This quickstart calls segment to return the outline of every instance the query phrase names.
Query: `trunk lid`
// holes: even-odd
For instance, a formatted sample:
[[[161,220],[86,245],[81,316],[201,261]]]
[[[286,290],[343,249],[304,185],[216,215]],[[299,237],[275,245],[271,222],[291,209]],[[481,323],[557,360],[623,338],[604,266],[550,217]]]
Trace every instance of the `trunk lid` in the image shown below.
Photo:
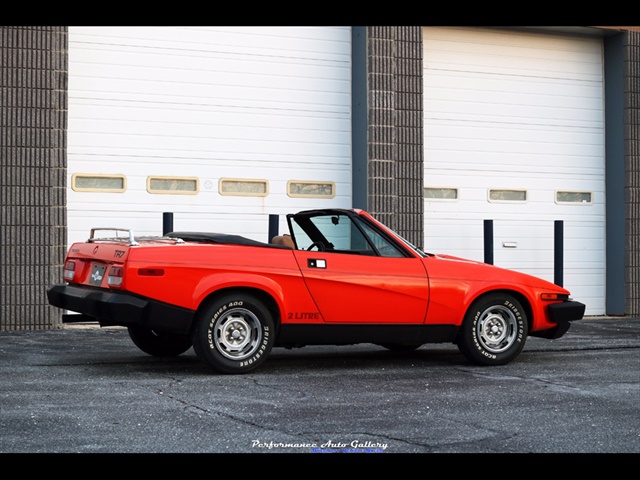
[[[134,238],[132,230],[112,228],[93,228],[89,238],[86,242],[78,242],[73,244],[68,251],[64,266],[64,280],[70,283],[106,288],[121,288],[125,264],[129,255],[130,250],[142,244],[175,243],[179,240],[156,237],[141,239]],[[115,232],[116,236],[108,237],[96,237],[96,231],[106,231]]]

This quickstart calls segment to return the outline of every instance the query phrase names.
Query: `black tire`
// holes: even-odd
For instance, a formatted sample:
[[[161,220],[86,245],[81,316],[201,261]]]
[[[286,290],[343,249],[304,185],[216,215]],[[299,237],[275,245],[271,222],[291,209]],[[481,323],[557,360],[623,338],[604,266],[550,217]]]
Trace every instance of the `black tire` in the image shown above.
[[[514,360],[521,352],[525,344],[528,333],[528,321],[525,310],[515,297],[506,293],[493,293],[482,297],[473,304],[465,315],[457,341],[458,348],[467,359],[476,364],[489,366],[504,365]]]
[[[243,374],[254,370],[266,360],[273,346],[275,339],[274,322],[268,309],[256,298],[246,294],[238,293],[223,296],[210,303],[198,314],[192,336],[192,342],[197,356],[219,373],[230,374]]]
[[[134,344],[142,351],[150,355],[160,357],[175,357],[187,351],[192,345],[189,335],[182,335],[163,332],[157,332],[149,328],[138,326],[128,326],[128,332],[130,337]]]

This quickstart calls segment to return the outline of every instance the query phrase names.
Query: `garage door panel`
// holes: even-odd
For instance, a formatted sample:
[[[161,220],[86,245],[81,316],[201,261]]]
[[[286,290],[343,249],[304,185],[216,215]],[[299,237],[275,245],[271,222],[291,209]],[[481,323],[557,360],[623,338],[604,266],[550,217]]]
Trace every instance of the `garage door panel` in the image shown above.
[[[425,52],[425,65],[432,70],[460,70],[466,72],[486,72],[495,75],[511,74],[516,75],[524,74],[540,78],[562,78],[576,80],[598,80],[601,75],[601,56],[598,47],[591,39],[549,34],[540,34],[482,29],[460,29],[432,28],[425,32]]]
[[[595,177],[595,181],[601,180],[602,162],[602,156],[586,155],[582,156],[574,155],[567,155],[545,154],[545,155],[509,152],[504,153],[490,152],[474,152],[472,158],[467,151],[454,151],[443,148],[440,151],[433,149],[428,160],[428,167],[433,170],[450,170],[452,175],[441,176],[435,173],[427,180],[430,185],[459,186],[461,182],[456,177],[462,172],[504,171],[507,165],[512,173],[539,173],[542,169],[567,185],[581,186],[576,181],[566,177],[567,174],[578,174],[585,178]],[[588,189],[593,191],[593,186]],[[598,183],[600,189],[603,187]]]
[[[297,42],[306,57],[314,56],[318,58],[332,57],[336,55],[345,56],[350,53],[341,47],[340,42],[350,42],[350,30],[345,28],[317,27],[290,27],[285,30],[274,27],[251,26],[247,27],[144,27],[101,26],[97,27],[74,27],[72,42],[80,45],[84,44],[91,45],[91,50],[119,48],[128,50],[134,47],[144,48],[148,52],[150,48],[165,52],[173,52],[177,55],[196,52],[218,51],[232,51],[236,54],[255,55],[257,51],[272,55],[279,50],[291,55],[291,41]]]
[[[593,163],[601,164],[601,157],[597,159],[593,154],[573,155],[569,152],[562,153],[558,151],[529,153],[504,150],[492,152],[489,145],[485,145],[485,151],[473,150],[474,149],[464,150],[459,149],[453,150],[447,149],[440,145],[443,149],[433,151],[434,158],[428,161],[429,167],[434,169],[437,167],[451,165],[455,159],[460,159],[460,164],[451,167],[452,173],[456,170],[474,172],[513,172],[514,176],[519,172],[540,172],[541,168],[546,168],[546,173],[553,175],[559,179],[564,180],[562,175],[567,173],[574,174],[579,173],[586,177],[597,176],[601,170],[601,165],[593,165]],[[477,165],[484,159],[488,159],[488,163],[481,165]],[[437,143],[431,142],[432,147]],[[532,165],[532,161],[538,165]]]
[[[343,118],[330,117],[317,114],[312,116],[287,114],[283,112],[263,113],[245,113],[233,108],[203,109],[174,109],[157,105],[152,107],[143,105],[132,107],[126,107],[119,105],[104,105],[98,110],[95,106],[73,103],[74,117],[69,119],[74,131],[91,130],[101,126],[97,122],[113,122],[110,127],[118,127],[127,131],[133,127],[144,129],[163,127],[170,125],[174,128],[190,129],[194,128],[205,129],[204,133],[208,136],[212,134],[211,127],[215,127],[214,133],[218,132],[217,128],[224,127],[242,127],[278,129],[291,129],[300,131],[311,130],[327,130],[334,129],[339,133],[350,126],[350,120],[346,114]]]
[[[78,58],[74,58],[74,68],[79,77],[98,77],[112,82],[136,79],[139,85],[145,82],[154,82],[170,91],[174,91],[182,85],[206,86],[223,90],[229,86],[244,87],[256,87],[297,90],[297,89],[312,88],[322,91],[330,91],[337,80],[348,86],[349,70],[343,70],[341,75],[336,75],[336,67],[282,63],[275,61],[263,64],[250,62],[224,61],[215,60],[216,68],[211,70],[196,71],[187,69],[194,59],[188,61],[184,58],[179,61],[169,58],[165,62],[154,65],[141,65],[139,61],[150,58],[141,54],[131,57],[131,65],[105,65],[81,64]],[[113,55],[117,57],[122,55],[114,52]]]
[[[327,144],[299,141],[295,139],[288,139],[263,141],[240,137],[236,139],[216,138],[195,138],[185,139],[167,138],[159,134],[134,136],[94,133],[77,133],[69,136],[69,141],[73,141],[75,145],[95,147],[99,153],[101,147],[107,147],[116,143],[129,154],[141,154],[152,149],[162,149],[166,155],[173,150],[218,152],[222,153],[234,151],[239,152],[271,154],[298,155],[303,156],[309,154],[322,157],[344,156],[349,146],[336,144]]]
[[[515,126],[503,123],[493,125],[486,122],[481,124],[474,122],[467,122],[456,125],[456,122],[448,121],[432,126],[428,125],[430,141],[435,142],[431,145],[435,148],[459,150],[473,149],[474,145],[482,146],[487,142],[493,142],[488,146],[492,151],[496,151],[495,139],[500,141],[500,145],[503,150],[521,152],[531,154],[540,153],[548,153],[550,149],[557,148],[559,154],[564,153],[563,149],[569,147],[568,153],[572,155],[581,155],[585,154],[596,155],[601,158],[603,146],[603,141],[598,131],[573,128],[552,129],[545,126]],[[576,151],[576,146],[583,148]],[[484,150],[488,147],[484,147],[477,150]],[[464,142],[459,146],[460,141]],[[450,141],[455,138],[455,142]]]
[[[479,138],[467,138],[461,137],[453,145],[451,139],[437,138],[430,139],[430,148],[437,150],[453,150],[457,152],[463,152],[468,155],[472,155],[476,152],[492,152],[498,154],[517,154],[567,156],[573,156],[587,158],[594,155],[594,146],[590,145],[584,145],[577,143],[565,143],[549,144],[541,142],[537,142],[533,139],[525,142],[520,142],[506,138],[498,138],[484,140]],[[601,151],[603,149],[596,145],[597,150]]]
[[[434,53],[443,52],[449,52],[464,55],[471,52],[477,55],[486,56],[489,50],[491,58],[503,53],[508,53],[513,57],[522,57],[555,60],[562,60],[572,63],[576,63],[582,60],[597,63],[598,59],[594,54],[594,47],[590,39],[549,32],[542,33],[518,31],[505,29],[488,29],[481,27],[468,27],[463,29],[454,27],[442,27],[437,29],[431,28],[426,34],[433,47]]]
[[[129,93],[128,97],[120,99],[99,98],[104,92],[96,92],[91,99],[75,97],[70,103],[73,108],[73,114],[72,121],[90,119],[122,119],[152,121],[173,120],[177,119],[186,122],[215,124],[216,122],[226,124],[233,123],[234,119],[243,124],[250,120],[256,124],[268,124],[275,121],[277,125],[287,120],[291,116],[295,118],[296,124],[303,126],[307,124],[317,126],[317,122],[324,122],[329,125],[341,127],[350,123],[349,107],[344,104],[335,104],[332,108],[326,107],[300,112],[283,111],[277,108],[269,109],[264,108],[265,104],[253,111],[249,111],[240,104],[236,103],[231,104],[230,99],[223,102],[214,102],[212,98],[199,98],[199,104],[184,103],[184,97],[180,97],[183,101],[182,105],[167,98],[157,102],[143,101]],[[188,117],[186,119],[180,118],[181,114]],[[340,94],[337,98],[343,98]]]
[[[329,156],[320,156],[314,152],[286,154],[279,152],[272,154],[268,154],[263,151],[250,152],[244,151],[216,152],[214,157],[211,152],[203,151],[192,151],[176,150],[172,151],[148,149],[139,152],[128,148],[115,148],[111,147],[86,145],[87,146],[74,146],[68,153],[69,161],[80,165],[75,169],[79,172],[110,173],[123,169],[134,162],[142,168],[146,168],[150,165],[159,166],[166,162],[171,162],[177,165],[189,164],[199,168],[212,166],[212,159],[218,161],[215,165],[218,169],[221,164],[228,165],[237,173],[240,168],[244,169],[258,166],[266,162],[276,162],[287,171],[291,171],[289,167],[295,165],[303,168],[307,171],[312,170],[317,171],[321,166],[324,171],[331,172],[335,170],[350,170],[348,163],[351,152]],[[108,165],[108,172],[104,171],[106,166],[98,163],[101,158],[111,162],[121,162],[120,165]],[[82,167],[87,164],[89,168]]]
[[[216,142],[222,140],[236,140],[258,142],[292,142],[301,144],[308,143],[333,143],[345,145],[350,145],[350,138],[347,132],[338,132],[330,131],[331,126],[324,121],[318,121],[316,126],[308,125],[306,129],[295,123],[295,118],[290,117],[283,119],[285,124],[280,126],[266,126],[234,124],[228,125],[215,124],[203,125],[192,123],[187,123],[188,115],[182,115],[186,123],[176,124],[170,122],[99,120],[79,120],[74,122],[76,134],[81,135],[83,131],[91,132],[96,131],[109,131],[111,137],[119,137],[118,143],[124,142],[129,136],[135,136],[139,139],[146,137],[154,144],[158,141],[157,137],[176,146],[182,143],[188,146],[196,139],[204,139]],[[178,115],[176,121],[182,116]]]
[[[554,244],[553,229],[550,233],[543,235],[539,232],[531,232],[528,234],[524,231],[514,234],[501,234],[494,231],[494,249],[507,252],[515,258],[521,257],[525,262],[529,255],[538,252],[552,252],[554,248]],[[600,238],[564,238],[565,243],[569,242],[569,248],[563,248],[563,254],[566,261],[583,258],[586,255],[596,254],[600,249],[604,248],[604,239]]]
[[[444,100],[454,101],[460,98],[473,97],[480,100],[489,94],[500,103],[505,103],[501,96],[503,93],[508,99],[513,94],[534,95],[540,95],[539,101],[548,102],[554,99],[560,102],[567,102],[563,97],[579,97],[583,99],[592,99],[596,101],[601,101],[602,91],[601,83],[596,81],[585,81],[578,83],[561,79],[539,79],[533,78],[523,79],[521,75],[510,77],[472,73],[461,71],[452,72],[442,71],[433,71],[430,75],[427,86],[431,89],[437,89],[438,96]],[[548,93],[551,85],[554,90],[553,94]]]
[[[493,59],[487,59],[473,54],[459,56],[464,68],[458,63],[434,62],[428,61],[427,66],[437,71],[454,74],[460,71],[478,75],[489,74],[508,77],[522,74],[555,80],[589,82],[597,81],[601,73],[596,67],[579,71],[571,71],[571,64],[561,60],[555,61],[540,61],[530,58],[523,58],[518,56],[500,55],[500,61],[505,63],[496,64]]]
[[[491,139],[520,140],[527,142],[539,140],[546,140],[553,145],[573,145],[577,143],[586,143],[588,148],[592,148],[591,153],[602,154],[603,141],[600,135],[601,131],[595,128],[584,128],[573,126],[558,126],[539,124],[530,124],[521,122],[514,124],[509,122],[504,117],[500,123],[481,122],[470,120],[463,122],[447,118],[439,120],[433,119],[428,120],[425,127],[428,131],[430,140],[437,141],[460,137],[464,138],[469,137],[469,141],[487,138]],[[452,143],[448,143],[449,149],[456,146]]]
[[[425,202],[425,209],[430,212],[428,227],[432,232],[459,223],[461,228],[483,228],[483,220],[493,220],[494,232],[506,225],[507,232],[517,227],[538,230],[546,229],[545,234],[553,235],[555,220],[563,220],[563,234],[566,239],[604,239],[604,232],[599,227],[604,212],[595,210],[591,213],[579,214],[567,210],[556,218],[540,211],[542,209],[533,205],[526,205],[522,207],[494,208],[494,205],[486,205],[486,200],[479,195],[474,198],[467,198],[459,202],[445,202],[441,205],[436,205],[436,202]]]
[[[342,64],[349,57],[338,41],[317,44],[320,40],[312,40],[306,44],[316,46],[316,50],[302,51],[302,42],[296,41],[297,49],[279,48],[267,43],[268,47],[261,50],[255,43],[245,46],[213,44],[209,48],[200,44],[183,44],[177,49],[175,40],[165,41],[164,45],[152,40],[147,41],[151,46],[138,45],[134,43],[127,44],[131,39],[122,38],[122,45],[117,44],[99,43],[99,36],[91,41],[89,37],[78,34],[78,30],[74,28],[74,34],[70,44],[73,48],[73,60],[81,64],[94,64],[99,72],[112,76],[117,72],[119,67],[147,67],[151,71],[142,73],[143,78],[148,77],[153,68],[186,67],[191,70],[194,59],[201,60],[200,68],[192,71],[194,75],[217,71],[207,61],[212,60],[222,67],[221,74],[239,69],[248,74],[263,72],[269,75],[282,75],[283,71],[267,69],[268,64],[274,64],[285,69],[289,68],[306,76],[306,73],[324,73],[321,78],[342,76],[347,69]],[[340,66],[338,70],[332,71],[331,66]],[[99,53],[100,62],[96,62],[96,53]],[[348,36],[341,42],[350,42]],[[176,75],[182,75],[186,72],[175,72]],[[254,69],[249,68],[250,64],[255,64]],[[266,37],[273,41],[277,37]],[[340,33],[336,28],[333,33]],[[308,66],[312,71],[305,70]],[[92,70],[86,70],[92,75]]]
[[[204,84],[187,83],[182,85],[182,90],[175,85],[160,81],[150,82],[126,79],[77,79],[71,87],[73,91],[68,98],[71,104],[76,97],[82,98],[87,95],[82,93],[95,88],[99,90],[102,97],[114,101],[134,98],[138,100],[143,99],[165,103],[189,104],[194,102],[198,105],[202,101],[210,105],[216,105],[215,100],[221,98],[227,99],[222,105],[235,105],[235,99],[240,100],[242,104],[256,109],[262,105],[278,106],[280,101],[285,105],[280,107],[296,111],[303,111],[311,105],[317,105],[326,111],[336,111],[336,104],[344,105],[344,100],[349,97],[349,93],[340,90],[332,92],[320,90],[318,83],[309,85],[307,90],[301,89],[299,82],[296,88],[282,88],[278,89],[261,86],[248,90],[246,86],[230,84],[215,86]],[[310,91],[314,92],[313,96],[309,95]],[[138,98],[137,94],[143,95]]]
[[[583,102],[579,108],[567,109],[552,100],[547,107],[538,105],[528,106],[501,103],[504,99],[493,102],[488,94],[481,99],[471,100],[456,99],[451,101],[433,101],[425,102],[426,106],[433,109],[426,118],[425,128],[430,124],[438,124],[442,122],[457,123],[461,126],[465,126],[467,122],[493,123],[498,128],[509,124],[510,120],[535,129],[554,128],[584,128],[595,128],[602,123],[601,112],[595,102],[590,105],[588,101]]]
[[[425,129],[445,123],[450,123],[464,126],[469,122],[493,125],[497,128],[510,125],[505,117],[517,117],[520,125],[525,125],[533,129],[548,129],[552,130],[572,128],[595,129],[602,123],[602,116],[596,111],[584,109],[572,111],[554,111],[555,116],[551,118],[544,118],[532,116],[525,117],[521,115],[523,111],[520,106],[504,107],[497,105],[494,109],[492,104],[483,102],[465,106],[464,102],[440,102],[436,100],[424,106],[435,108],[425,118]],[[538,108],[537,113],[544,111]],[[451,110],[447,110],[449,106]]]

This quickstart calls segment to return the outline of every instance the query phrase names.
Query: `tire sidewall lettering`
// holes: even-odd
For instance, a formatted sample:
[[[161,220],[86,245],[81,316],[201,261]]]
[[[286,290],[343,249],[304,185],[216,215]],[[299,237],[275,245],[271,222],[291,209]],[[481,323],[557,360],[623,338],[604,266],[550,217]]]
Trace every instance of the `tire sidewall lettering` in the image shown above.
[[[524,321],[521,313],[519,307],[507,300],[503,304],[512,311],[516,318],[518,329],[516,341],[517,343],[521,343],[523,341]]]
[[[249,358],[245,360],[238,362],[239,367],[246,367],[250,366],[255,362],[259,360],[265,353],[267,349],[269,340],[269,327],[264,325],[262,327],[262,340],[260,346],[254,354]]]

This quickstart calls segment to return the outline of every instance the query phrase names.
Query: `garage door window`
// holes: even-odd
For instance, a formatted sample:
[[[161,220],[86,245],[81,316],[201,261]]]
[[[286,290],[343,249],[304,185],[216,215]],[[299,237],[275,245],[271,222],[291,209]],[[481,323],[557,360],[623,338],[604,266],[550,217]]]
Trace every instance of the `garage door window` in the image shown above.
[[[247,196],[252,196],[263,197],[268,195],[269,191],[269,185],[267,180],[249,179],[240,179],[227,178],[219,180],[219,193],[222,195]]]
[[[592,192],[578,191],[557,191],[555,195],[555,202],[558,204],[588,205],[590,205],[593,203],[592,198]]]
[[[199,190],[199,182],[197,178],[175,177],[147,177],[147,192],[154,194],[197,194]]]
[[[522,203],[526,202],[527,198],[527,190],[495,189],[490,189],[488,194],[488,198],[489,202],[494,203]]]
[[[458,188],[448,188],[428,187],[424,187],[424,198],[428,200],[456,200],[458,197]]]
[[[73,191],[84,192],[97,192],[120,193],[124,192],[126,189],[126,177],[122,175],[94,174],[73,174],[71,184]]]
[[[335,198],[335,184],[332,182],[297,181],[289,181],[287,185],[287,192],[289,197],[321,198]]]

